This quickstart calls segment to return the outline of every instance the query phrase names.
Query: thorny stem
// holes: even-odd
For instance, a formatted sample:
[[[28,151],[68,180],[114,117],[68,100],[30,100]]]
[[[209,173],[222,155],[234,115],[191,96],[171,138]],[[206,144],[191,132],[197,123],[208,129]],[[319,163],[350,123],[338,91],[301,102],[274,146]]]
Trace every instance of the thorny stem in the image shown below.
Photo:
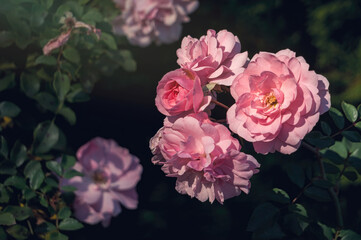
[[[328,190],[335,205],[338,227],[341,228],[343,227],[343,221],[342,212],[339,200],[335,190],[332,186]],[[319,152],[319,148],[315,148],[308,144],[304,142],[302,142],[302,145],[306,147],[309,150],[316,154],[317,159],[319,164],[321,173],[321,177],[322,179],[327,181],[327,178],[323,161]]]
[[[32,236],[33,234],[34,236],[34,232],[32,228],[31,224],[29,220],[27,220],[27,224],[30,232]]]
[[[347,130],[353,127],[359,122],[361,121],[361,119],[360,119],[356,121],[350,125],[342,129],[330,136],[332,138],[333,138],[338,135],[342,133],[342,132]]]
[[[220,106],[228,110],[229,108],[229,107],[222,103],[214,99],[212,99],[211,102],[215,103],[215,104]]]
[[[306,186],[302,188],[301,192],[292,200],[292,204],[294,204],[302,195],[307,188],[312,185],[312,181],[310,181]]]

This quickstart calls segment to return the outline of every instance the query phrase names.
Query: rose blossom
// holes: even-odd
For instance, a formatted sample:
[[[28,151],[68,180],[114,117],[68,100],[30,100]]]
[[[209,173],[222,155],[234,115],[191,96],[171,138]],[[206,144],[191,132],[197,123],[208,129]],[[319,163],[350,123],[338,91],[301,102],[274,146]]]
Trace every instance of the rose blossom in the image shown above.
[[[75,217],[80,220],[89,224],[95,224],[101,221],[104,228],[109,225],[112,216],[117,216],[121,211],[120,203],[129,209],[136,209],[138,202],[137,198],[136,185],[140,179],[142,171],[142,167],[139,163],[138,158],[128,152],[128,150],[117,145],[115,141],[97,137],[79,148],[77,155],[78,161],[73,168],[83,174],[83,177],[77,176],[70,179],[60,179],[60,187],[68,185],[73,186],[77,189],[75,192],[74,211]]]
[[[159,82],[157,88],[157,95],[155,99],[155,103],[159,111],[163,114],[167,116],[172,116],[194,112],[198,112],[204,110],[209,104],[212,98],[211,96],[204,96],[203,90],[201,84],[199,77],[195,73],[190,70],[182,69],[177,69],[166,74]]]
[[[309,70],[309,66],[305,61],[303,57],[296,57],[293,51],[287,49],[274,53],[261,52],[253,57],[245,71],[236,78],[231,87],[231,93],[236,102],[227,112],[227,117],[230,129],[246,140],[252,142],[256,152],[265,154],[276,150],[282,153],[287,154],[293,153],[299,147],[304,136],[309,133],[318,121],[320,115],[329,110],[330,106],[330,96],[328,90],[329,83],[325,77]]]
[[[164,43],[170,43],[179,40],[182,28],[182,23],[189,22],[190,18],[186,16],[196,10],[198,6],[198,1],[194,0],[113,0],[123,13],[113,21],[113,29],[116,34],[126,35],[131,44],[132,44],[144,47],[149,45],[154,40],[157,44]]]
[[[239,38],[226,30],[222,30],[217,33],[213,30],[208,30],[206,36],[202,36],[199,40],[190,36],[186,37],[182,40],[181,47],[177,51],[178,58],[177,63],[183,68],[192,69],[200,77],[203,86],[208,83],[214,83],[222,85],[230,86],[237,75],[244,71],[244,65],[246,65],[248,53],[246,52],[240,53],[241,47]]]
[[[187,194],[198,199],[203,202],[208,199],[212,203],[215,199],[222,204],[226,199],[237,196],[243,192],[248,193],[250,188],[250,179],[252,175],[258,172],[259,163],[251,156],[240,152],[241,147],[236,139],[232,137],[230,132],[225,126],[210,121],[206,113],[202,112],[197,114],[190,114],[183,118],[176,119],[173,123],[166,119],[164,125],[150,141],[150,148],[155,155],[152,159],[154,164],[163,165],[162,169],[168,176],[177,178],[176,189],[180,194]]]

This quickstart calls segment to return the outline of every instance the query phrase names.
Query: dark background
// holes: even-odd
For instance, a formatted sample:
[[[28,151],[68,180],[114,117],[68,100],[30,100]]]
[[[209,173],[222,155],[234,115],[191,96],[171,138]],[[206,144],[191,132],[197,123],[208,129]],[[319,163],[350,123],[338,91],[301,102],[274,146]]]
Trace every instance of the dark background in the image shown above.
[[[251,239],[251,233],[246,231],[247,223],[253,210],[258,203],[265,201],[262,193],[275,187],[286,189],[292,200],[301,190],[289,180],[284,167],[288,161],[314,162],[313,154],[305,149],[301,149],[290,157],[277,154],[263,156],[254,154],[261,164],[261,172],[251,179],[252,186],[250,195],[243,194],[225,201],[224,205],[217,203],[203,203],[186,195],[179,195],[175,189],[175,179],[166,177],[159,166],[153,166],[150,160],[152,155],[149,149],[149,140],[162,125],[164,117],[158,112],[154,104],[157,83],[165,73],[178,68],[176,61],[176,51],[180,46],[181,39],[174,44],[158,46],[154,45],[146,48],[130,47],[137,64],[137,72],[129,73],[122,70],[117,71],[112,77],[101,79],[95,84],[90,102],[71,105],[77,115],[77,124],[72,127],[64,123],[63,129],[68,137],[68,142],[74,151],[92,138],[98,136],[115,139],[120,145],[129,149],[132,154],[138,156],[143,167],[142,178],[137,187],[139,195],[139,205],[137,210],[128,210],[124,208],[122,213],[113,219],[109,228],[103,229],[100,224],[71,233],[70,239],[185,239]],[[336,1],[316,0],[224,0],[202,0],[197,11],[190,15],[192,21],[184,25],[182,36],[190,35],[197,38],[205,34],[208,29],[220,30],[226,29],[239,37],[242,45],[242,51],[248,51],[250,58],[259,51],[275,52],[285,48],[289,48],[305,58],[311,69],[327,77],[331,84],[330,88],[333,106],[339,108],[340,99],[355,103],[360,103],[361,79],[361,44],[360,40],[361,28],[356,26],[361,23],[361,1],[343,0]],[[347,182],[343,182],[341,193],[341,203],[344,210],[345,226],[357,231],[361,230],[360,187],[350,187]],[[322,222],[331,226],[336,226],[333,203],[313,205],[303,196],[300,200],[310,210],[321,214],[314,217]],[[242,150],[253,153],[252,145],[245,145]],[[327,115],[321,118],[327,120]]]

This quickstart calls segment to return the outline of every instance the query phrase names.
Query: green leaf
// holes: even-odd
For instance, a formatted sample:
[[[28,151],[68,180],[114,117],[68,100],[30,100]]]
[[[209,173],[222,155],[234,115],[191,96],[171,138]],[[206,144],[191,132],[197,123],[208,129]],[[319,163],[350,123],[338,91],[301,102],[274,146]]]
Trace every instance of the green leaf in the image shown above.
[[[16,187],[16,188],[21,190],[25,188],[26,186],[26,182],[24,178],[19,176],[12,176],[8,178],[7,178],[4,183],[5,186],[12,186]]]
[[[13,215],[13,214],[6,212],[0,212],[0,225],[12,225],[16,223],[15,218]]]
[[[51,111],[54,112],[56,111],[58,106],[58,102],[57,98],[56,98],[51,94],[47,92],[41,92],[37,94],[34,97],[43,108]]]
[[[0,92],[9,88],[14,84],[15,80],[15,74],[13,73],[11,74],[9,74],[4,77],[0,79]],[[0,37],[1,40],[1,35]],[[0,33],[1,34],[1,31]]]
[[[17,116],[21,111],[21,110],[18,106],[11,102],[5,101],[4,101],[0,103],[0,116],[5,116],[13,118]]]
[[[323,132],[328,136],[332,135],[331,134],[331,128],[328,123],[327,123],[323,121],[321,121],[321,127]]]
[[[41,80],[36,77],[36,76],[28,74],[22,73],[20,77],[20,87],[23,92],[29,97],[32,97],[39,92],[40,88],[40,84]]]
[[[45,177],[43,172],[41,166],[40,162],[34,161],[35,160],[31,161],[26,165],[26,166],[24,170],[24,174],[26,178],[29,178],[30,182],[30,187],[35,190],[39,188],[43,181]]]
[[[70,218],[66,218],[60,222],[59,227],[60,230],[64,230],[68,231],[77,230],[83,228],[83,224],[82,224],[78,221],[76,219]]]
[[[2,155],[6,160],[8,156],[8,145],[6,139],[2,136],[0,136],[0,155]]]
[[[340,169],[334,165],[332,164],[330,164],[326,162],[325,161],[324,166],[326,173],[335,174],[340,173]]]
[[[123,59],[121,63],[121,64],[125,71],[133,72],[136,71],[137,65],[135,61],[132,56],[131,52],[128,50],[121,50],[119,53],[120,55]]]
[[[290,230],[290,231],[298,236],[300,236],[309,225],[310,224],[299,217],[295,214],[290,213],[292,214],[287,214],[284,218],[284,222],[285,228]]]
[[[117,50],[117,45],[113,36],[107,33],[103,32],[101,36],[101,41],[105,43],[109,48],[113,50]]]
[[[35,233],[40,234],[51,232],[56,230],[56,226],[49,222],[43,222],[43,223],[36,227],[35,229]]]
[[[76,122],[76,117],[75,112],[71,109],[67,107],[63,107],[59,112],[59,114],[63,116],[69,123],[69,124],[74,125]]]
[[[0,184],[0,203],[8,203],[9,199],[9,195],[7,190],[6,189],[3,184]]]
[[[312,187],[307,188],[304,192],[306,196],[312,199],[317,201],[324,202],[331,201],[331,198],[328,191],[324,189],[316,187],[310,186]]]
[[[62,169],[60,164],[56,161],[48,161],[50,162],[46,162],[46,166],[49,170],[53,172],[59,176],[63,175],[62,174]]]
[[[64,49],[63,54],[64,58],[68,60],[70,62],[77,64],[79,64],[80,60],[80,56],[78,52],[75,48],[68,46]]]
[[[14,216],[16,220],[21,221],[22,221],[28,218],[33,215],[31,208],[27,207],[13,206],[8,206],[4,209],[4,212],[6,212],[10,213]]]
[[[24,198],[28,201],[33,198],[36,197],[36,193],[34,192],[35,191],[29,188],[25,188],[27,189],[23,189],[23,194]]]
[[[347,119],[351,122],[355,122],[357,120],[358,116],[358,112],[355,106],[352,105],[347,103],[344,101],[342,101],[341,106],[344,113]]]
[[[358,178],[357,172],[356,174],[354,171],[345,171],[343,174],[347,179],[353,182],[357,180]]]
[[[0,239],[3,240],[7,240],[7,235],[4,230],[3,227],[0,226]]]
[[[0,33],[0,48],[5,48],[11,45],[14,41],[14,37],[13,33],[9,31],[5,31],[1,30]]]
[[[355,131],[343,131],[341,134],[349,140],[353,142],[359,142],[361,141],[361,137],[359,133]]]
[[[39,197],[39,200],[40,204],[46,208],[49,206],[48,201],[44,198],[46,197]]]
[[[58,188],[59,184],[58,182],[53,179],[49,177],[48,176],[45,180],[46,184],[51,187],[54,188]]]
[[[343,115],[340,111],[335,108],[331,107],[329,111],[329,114],[336,126],[340,129],[342,129],[344,126],[344,119]]]
[[[64,178],[68,179],[72,178],[76,176],[84,176],[83,174],[73,169],[72,169],[65,171],[65,172],[63,176]]]
[[[102,15],[97,9],[93,8],[91,9],[89,9],[88,12],[83,15],[82,20],[82,21],[87,23],[90,24],[95,25],[96,22],[100,22],[103,21],[103,17]]]
[[[88,94],[84,92],[82,86],[79,84],[73,84],[71,87],[71,89],[66,98],[67,98],[67,101],[72,103],[79,102],[85,102],[90,100],[89,94]]]
[[[15,238],[16,239],[20,240],[24,240],[28,239],[29,235],[29,232],[27,228],[23,226],[19,225],[15,225],[7,229],[8,234]]]
[[[313,131],[306,135],[305,140],[311,144],[321,149],[334,145],[335,140],[328,136],[324,136],[321,132],[317,131]]]
[[[270,192],[266,194],[266,198],[272,201],[284,204],[288,204],[290,202],[290,198],[288,194],[283,190],[278,188],[272,188],[274,189]]]
[[[300,204],[296,203],[297,204],[293,204],[289,206],[289,211],[293,213],[297,214],[305,218],[309,217],[308,216],[306,209]]]
[[[17,173],[15,164],[10,161],[7,160],[7,161],[0,162],[0,174],[9,175],[15,175]],[[1,154],[0,156],[1,158]]]
[[[62,168],[65,170],[66,170],[74,166],[76,162],[76,158],[73,156],[67,155],[63,155],[61,163]]]
[[[349,162],[351,166],[355,168],[360,175],[361,173],[361,149],[356,149],[356,150],[352,152],[349,158]]]
[[[279,213],[279,209],[270,203],[266,202],[256,207],[252,214],[248,223],[247,230],[248,231],[254,231],[263,227],[264,225],[275,222],[277,214]]]
[[[68,237],[65,235],[59,232],[52,232],[47,239],[48,240],[68,240]]]
[[[60,209],[58,213],[58,218],[61,219],[69,218],[71,216],[71,212],[70,208],[66,207],[64,207]]]
[[[57,71],[54,76],[54,78],[53,87],[60,101],[63,101],[70,88],[71,83],[69,77],[65,74],[61,74],[61,73]]]
[[[37,65],[41,64],[46,65],[54,66],[58,63],[57,62],[56,58],[52,56],[42,55],[40,56],[35,60],[35,64]]]
[[[341,240],[361,240],[361,236],[353,231],[351,230],[341,230],[339,236],[340,238],[341,236]]]
[[[291,163],[292,164],[287,165],[286,168],[287,174],[291,181],[299,187],[302,188],[304,185],[305,179],[305,175],[304,171],[301,166],[296,165]]]
[[[33,142],[34,152],[37,154],[45,153],[47,152],[57,143],[59,135],[59,131],[57,127],[53,122],[47,121],[39,124],[34,131],[34,144]]]
[[[332,145],[329,149],[328,148],[322,156],[332,161],[336,164],[342,164],[347,157],[348,156],[348,152],[346,147],[344,143],[339,141],[336,141],[334,145]]]
[[[27,150],[26,148],[21,142],[17,141],[13,146],[13,147],[10,154],[10,158],[12,162],[14,162],[17,167],[21,166],[23,164],[27,157]]]

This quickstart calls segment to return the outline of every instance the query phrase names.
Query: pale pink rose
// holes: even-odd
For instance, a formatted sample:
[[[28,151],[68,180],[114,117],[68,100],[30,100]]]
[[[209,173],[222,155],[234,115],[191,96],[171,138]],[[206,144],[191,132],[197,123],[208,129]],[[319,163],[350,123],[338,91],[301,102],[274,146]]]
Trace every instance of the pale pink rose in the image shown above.
[[[137,208],[138,198],[136,190],[136,186],[141,176],[142,168],[137,157],[130,154],[128,150],[117,145],[115,141],[97,137],[79,148],[77,155],[78,161],[73,168],[85,175],[83,177],[77,176],[70,179],[61,178],[60,183],[61,187],[70,185],[76,187],[74,206],[74,213],[76,218],[89,224],[95,224],[101,221],[104,228],[110,224],[111,217],[117,216],[121,211],[120,203],[128,209],[133,209]]]
[[[246,65],[248,53],[246,52],[240,53],[241,49],[239,38],[226,30],[222,30],[217,33],[213,30],[208,30],[206,36],[202,36],[199,40],[190,36],[186,37],[182,40],[181,48],[177,49],[177,54],[178,58],[177,63],[183,68],[192,69],[200,78],[203,85],[210,83],[214,83],[216,84],[230,86],[237,75],[244,71],[244,65]]]
[[[306,134],[309,133],[318,121],[320,115],[329,110],[330,106],[330,96],[328,90],[329,83],[325,77],[309,70],[309,66],[306,62],[303,57],[296,57],[295,52],[288,49],[277,52],[276,54],[264,52],[257,54],[252,58],[245,71],[236,78],[231,87],[231,93],[236,102],[227,112],[227,119],[231,130],[246,140],[252,142],[256,152],[264,154],[271,152],[278,151],[285,154],[290,154],[297,150]]]
[[[183,118],[179,118],[172,122],[166,119],[165,124],[150,141],[150,147],[155,156],[151,159],[154,164],[163,165],[162,169],[168,176],[177,178],[176,186],[176,190],[180,193],[195,197],[203,202],[208,200],[212,203],[215,199],[221,203],[226,199],[237,196],[243,192],[248,193],[250,188],[250,179],[252,175],[258,172],[259,164],[253,157],[240,152],[241,147],[236,139],[232,137],[230,132],[225,126],[210,121],[206,113],[202,112],[197,114],[190,114]]]
[[[144,47],[149,45],[154,40],[157,44],[164,43],[170,43],[176,41],[180,38],[182,27],[181,23],[189,22],[188,14],[192,13],[198,6],[198,0],[113,0],[121,11],[121,15],[115,18],[113,22],[113,29],[114,33],[126,36],[130,42],[132,44]]]
[[[204,95],[200,80],[196,74],[190,70],[182,69],[178,69],[165,74],[164,76],[159,82],[157,88],[157,95],[155,99],[155,103],[159,111],[163,114],[167,116],[174,116],[182,114],[195,113],[204,110],[209,104],[212,98],[210,95]]]

